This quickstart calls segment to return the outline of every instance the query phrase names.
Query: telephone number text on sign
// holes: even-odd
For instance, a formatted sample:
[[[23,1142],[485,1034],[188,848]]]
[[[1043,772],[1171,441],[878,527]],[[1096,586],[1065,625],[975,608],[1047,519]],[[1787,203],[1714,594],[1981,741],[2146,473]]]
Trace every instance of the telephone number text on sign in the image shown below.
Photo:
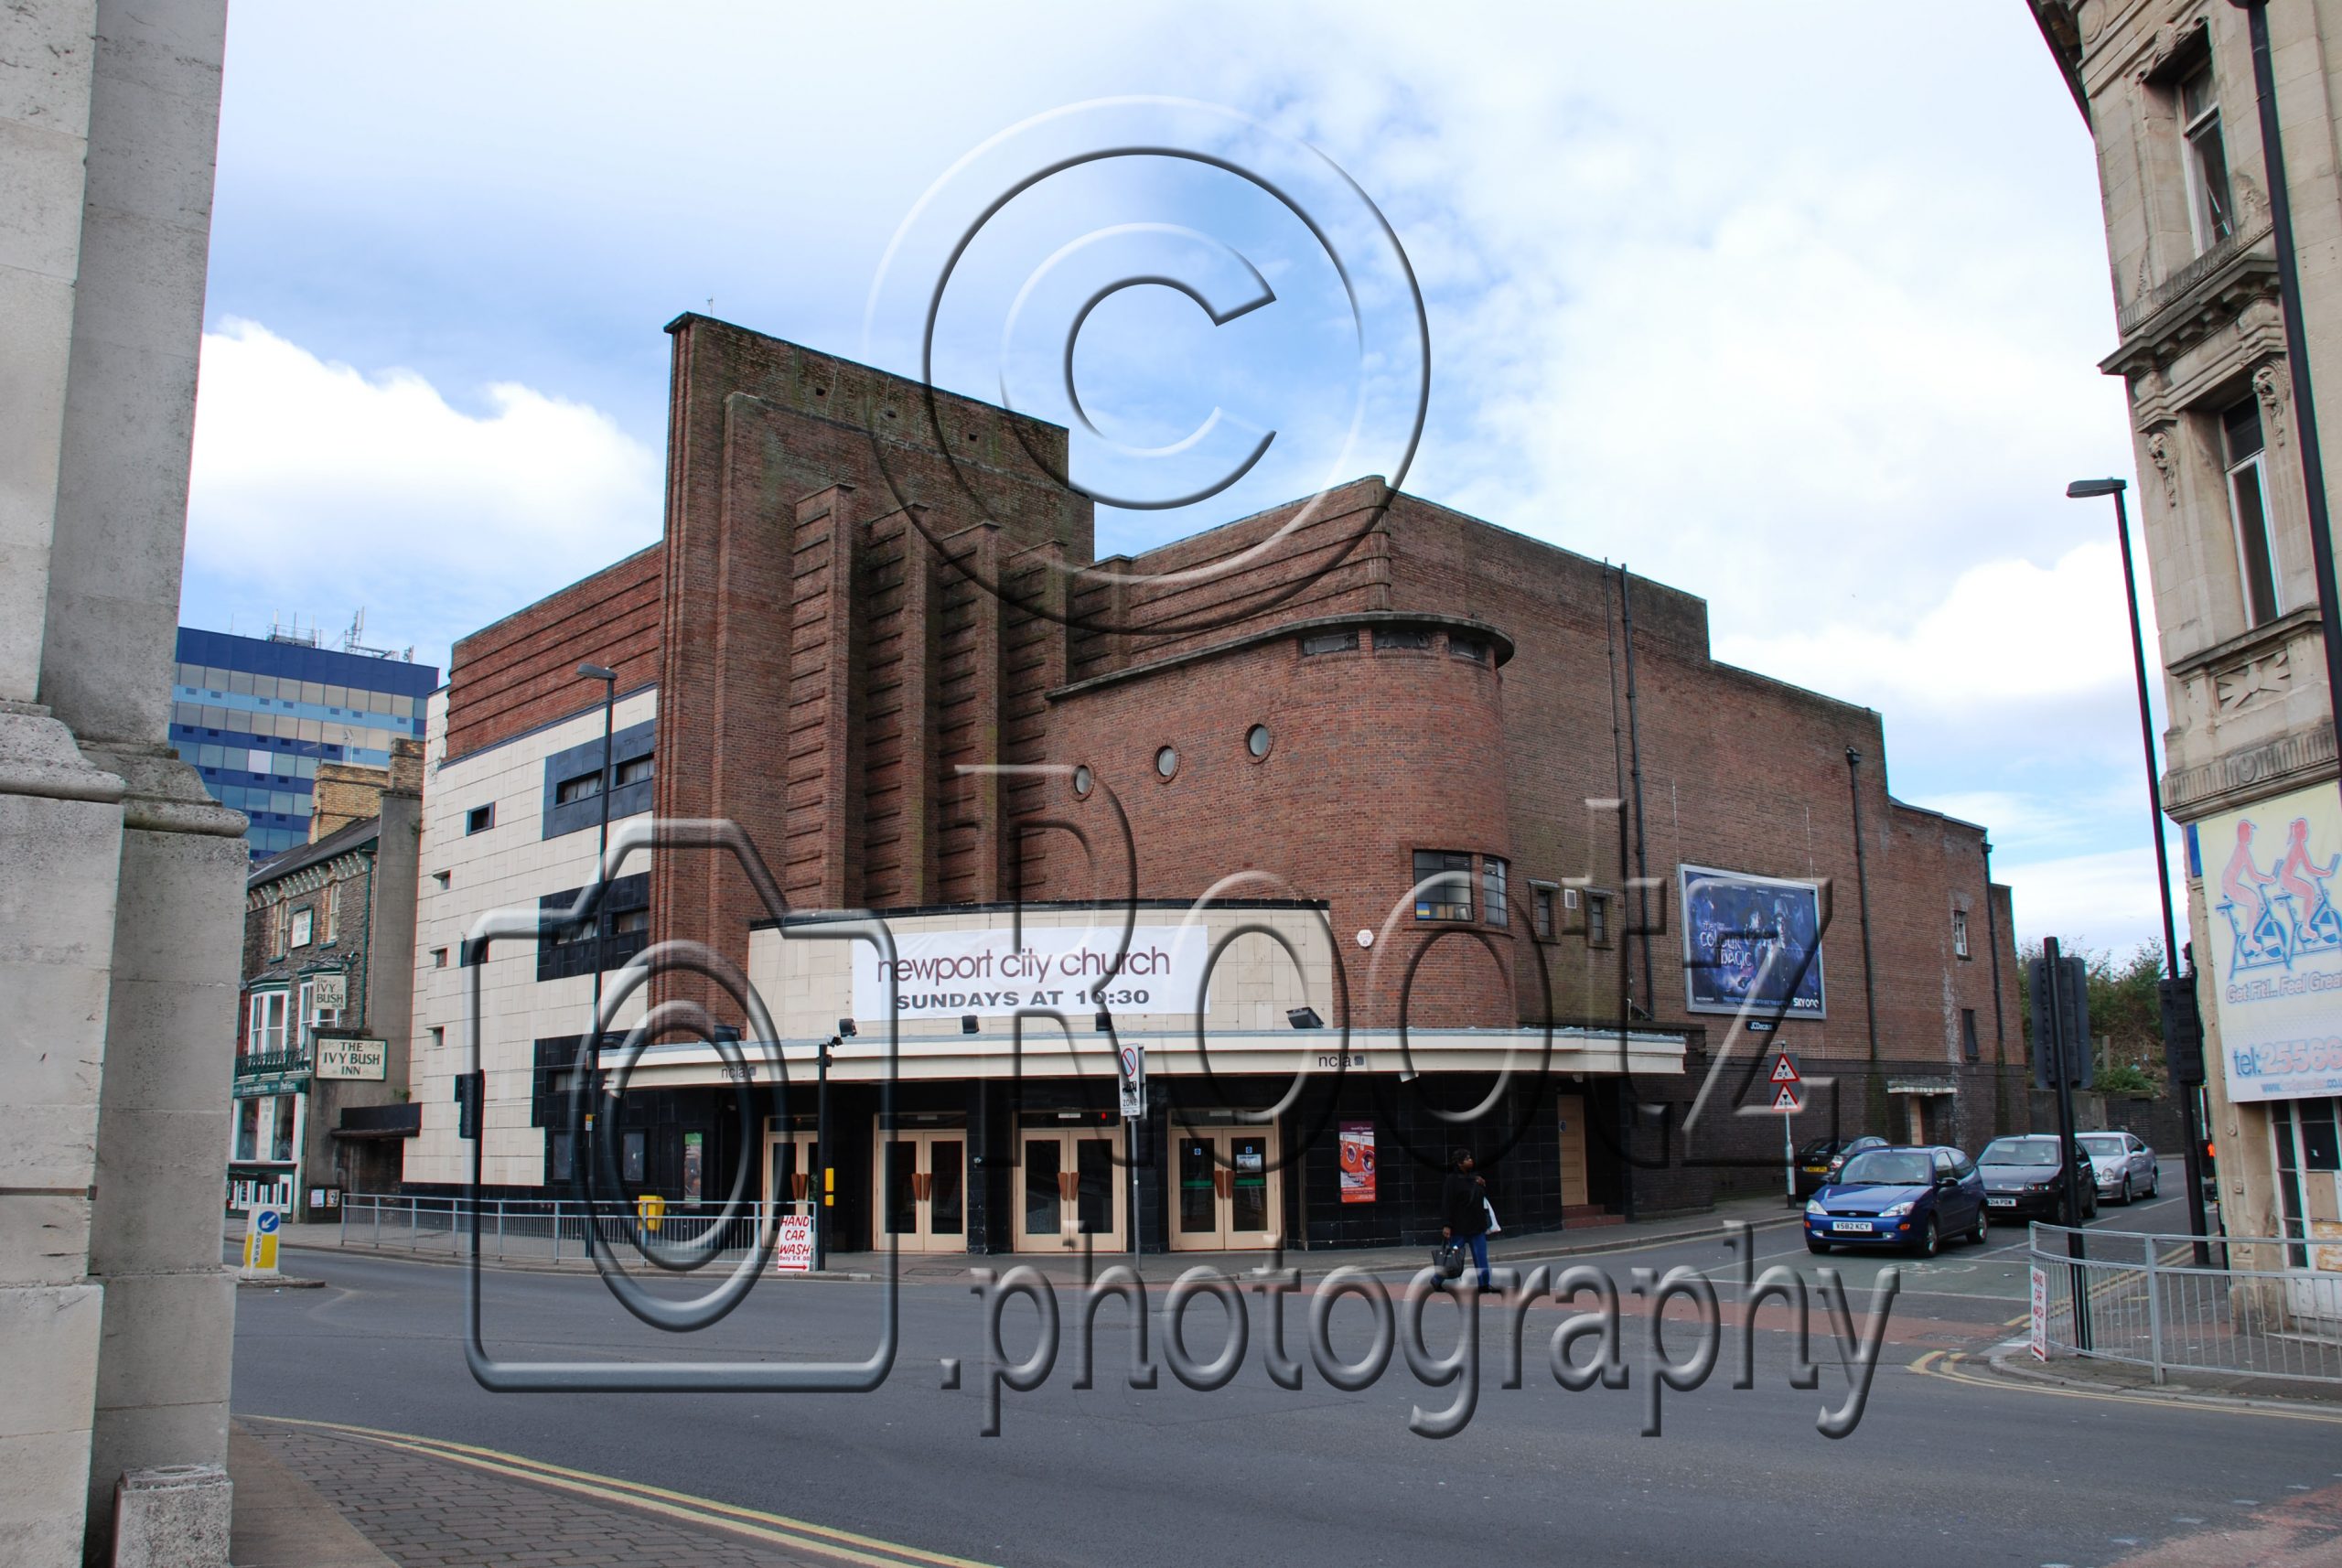
[[[1208,935],[1198,927],[1136,927],[1124,943],[1122,927],[1026,928],[1020,942],[1009,927],[898,936],[897,959],[890,963],[869,948],[858,948],[854,960],[854,1012],[859,1019],[883,1019],[890,1011],[907,1020],[1009,1015],[1030,1009],[1059,1009],[1072,1015],[1101,1006],[1161,1014],[1192,1014],[1201,993],[1209,954]]]

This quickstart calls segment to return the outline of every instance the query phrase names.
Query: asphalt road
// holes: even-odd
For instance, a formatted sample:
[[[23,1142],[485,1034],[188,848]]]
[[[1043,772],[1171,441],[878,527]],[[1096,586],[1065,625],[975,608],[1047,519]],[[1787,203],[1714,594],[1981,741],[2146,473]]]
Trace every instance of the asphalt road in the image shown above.
[[[1866,1256],[1809,1257],[1795,1229],[1757,1233],[1758,1266],[1785,1263],[1812,1282],[1825,1262],[1845,1280],[1855,1329],[1875,1326],[1873,1286],[1889,1265],[1901,1271],[1868,1401],[1852,1434],[1834,1442],[1815,1428],[1851,1391],[1826,1311],[1814,1313],[1819,1389],[1790,1388],[1793,1336],[1761,1328],[1747,1390],[1736,1331],[1725,1330],[1714,1372],[1696,1391],[1664,1391],[1661,1436],[1642,1436],[1652,1382],[1649,1302],[1634,1294],[1632,1270],[1690,1267],[1715,1280],[1722,1318],[1737,1318],[1737,1262],[1719,1240],[1656,1244],[1590,1260],[1618,1282],[1629,1387],[1568,1391],[1547,1370],[1545,1341],[1568,1313],[1551,1305],[1528,1312],[1524,1386],[1500,1388],[1506,1313],[1482,1313],[1477,1404],[1461,1434],[1437,1442],[1409,1432],[1411,1408],[1446,1409],[1456,1390],[1425,1387],[1400,1356],[1374,1387],[1342,1393],[1309,1367],[1298,1391],[1274,1386],[1266,1366],[1267,1310],[1249,1294],[1250,1351],[1230,1384],[1215,1391],[1123,1386],[1127,1333],[1119,1304],[1101,1315],[1098,1388],[1072,1388],[1073,1301],[1063,1303],[1065,1354],[1038,1390],[1004,1394],[1000,1435],[983,1436],[984,1301],[965,1287],[910,1283],[900,1290],[901,1351],[884,1386],[863,1394],[490,1393],[467,1374],[463,1351],[466,1270],[443,1264],[316,1251],[292,1255],[293,1271],[327,1280],[324,1291],[245,1292],[240,1303],[234,1403],[239,1413],[329,1421],[454,1439],[1000,1564],[1180,1564],[1230,1555],[1295,1563],[1414,1564],[1463,1553],[1509,1562],[2024,1565],[2224,1561],[2213,1544],[2304,1495],[2342,1488],[2342,1408],[2308,1419],[2044,1389],[1976,1386],[1909,1369],[1929,1349],[1982,1349],[2019,1331],[2027,1279],[2020,1231],[1925,1262]],[[483,1321],[490,1349],[512,1359],[855,1359],[870,1351],[883,1308],[878,1284],[770,1281],[718,1326],[684,1336],[643,1327],[591,1277],[487,1271]],[[2181,1207],[2171,1199],[2104,1212],[2100,1229],[2181,1230]],[[1355,1298],[1335,1306],[1329,1343],[1348,1361],[1370,1343],[1368,1308]],[[1200,1362],[1227,1340],[1219,1307],[1204,1299],[1189,1307],[1189,1347]],[[1007,1354],[1021,1359],[1036,1341],[1034,1309],[1014,1301],[1002,1309]],[[1423,1337],[1433,1358],[1457,1345],[1456,1307],[1434,1303]],[[1287,1305],[1285,1343],[1305,1362],[1306,1297]],[[1667,1355],[1690,1358],[1699,1326],[1687,1319],[1666,1328]],[[962,1362],[962,1387],[944,1388],[943,1359]],[[1173,1272],[1150,1259],[1158,1294]]]

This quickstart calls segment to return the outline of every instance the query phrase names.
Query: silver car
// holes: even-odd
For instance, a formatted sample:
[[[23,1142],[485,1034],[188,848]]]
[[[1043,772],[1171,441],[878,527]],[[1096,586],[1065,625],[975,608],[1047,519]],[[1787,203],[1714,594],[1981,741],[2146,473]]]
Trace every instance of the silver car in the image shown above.
[[[2137,1197],[2155,1197],[2160,1187],[2155,1152],[2133,1133],[2121,1132],[2082,1133],[2077,1137],[2090,1159],[2100,1196],[2128,1205]]]

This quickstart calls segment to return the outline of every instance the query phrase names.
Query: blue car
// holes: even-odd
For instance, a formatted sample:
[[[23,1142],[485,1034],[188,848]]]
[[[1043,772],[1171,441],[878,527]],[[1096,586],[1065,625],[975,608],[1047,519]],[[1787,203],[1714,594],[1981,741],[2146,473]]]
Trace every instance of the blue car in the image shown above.
[[[1982,1179],[1975,1165],[1956,1148],[1935,1146],[1875,1148],[1854,1155],[1805,1207],[1806,1240],[1810,1252],[1827,1253],[1836,1245],[1907,1249],[1922,1257],[1934,1257],[1945,1238],[1958,1236],[1982,1244],[1988,1235],[1990,1222]]]

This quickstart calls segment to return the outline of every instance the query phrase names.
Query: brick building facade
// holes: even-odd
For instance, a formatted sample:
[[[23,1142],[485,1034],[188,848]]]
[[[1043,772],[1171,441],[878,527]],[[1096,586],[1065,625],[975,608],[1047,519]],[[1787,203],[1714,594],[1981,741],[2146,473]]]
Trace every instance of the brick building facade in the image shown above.
[[[776,1197],[813,1160],[802,1083],[815,1046],[853,1016],[833,1078],[833,1225],[842,1246],[895,1234],[981,1251],[1041,1243],[1059,1208],[1120,1242],[1134,1205],[1143,1246],[1280,1234],[1316,1246],[1433,1234],[1437,1165],[1456,1142],[1480,1147],[1508,1229],[1705,1205],[1722,1192],[1778,1188],[1781,1129],[1747,1078],[1759,1052],[1787,1045],[1817,1087],[1798,1137],[1869,1130],[1971,1146],[2026,1120],[2009,895],[1991,881],[1983,830],[1893,800],[1877,714],[1712,660],[1703,600],[1363,478],[1133,558],[1093,559],[1090,503],[1064,486],[1065,431],[711,319],[676,321],[665,540],[457,645],[426,812],[424,864],[469,881],[455,827],[476,796],[533,797],[539,843],[583,832],[553,820],[555,772],[598,745],[600,689],[576,678],[581,660],[610,665],[655,726],[655,814],[736,822],[758,849],[788,910],[777,919],[737,864],[700,851],[663,850],[647,865],[650,937],[706,941],[775,1000],[788,1105],[743,1142],[737,1068],[689,1040],[644,1054],[623,1117],[641,1184],[714,1202],[744,1163]],[[881,1112],[887,1032],[827,910],[875,910],[910,952],[974,951],[1028,923],[1073,945],[1132,909],[1140,932],[1191,926],[1216,959],[1209,994],[1056,995],[1059,1022],[1018,1018],[990,992],[970,1012],[901,1010],[892,1111]],[[487,983],[504,1012],[484,1036],[491,1163],[521,1188],[548,1179],[561,1070],[588,1025],[575,978],[522,980],[535,958],[489,953]],[[1761,1035],[1689,991],[1684,897],[1739,882],[1817,917],[1813,1003]],[[410,1183],[462,1180],[447,1079],[458,1068],[456,989],[425,964],[416,1003],[424,1135],[409,1154]],[[1134,1195],[1106,1175],[1114,1042],[1146,1044],[1154,1093]],[[757,1027],[712,984],[669,976],[648,999],[698,1004],[756,1044]],[[543,888],[496,883],[503,897],[573,890],[593,859],[588,833]],[[1376,1153],[1372,1185],[1343,1184],[1337,1131]],[[453,897],[437,943],[488,903]],[[1698,940],[1753,953],[1709,918]]]

